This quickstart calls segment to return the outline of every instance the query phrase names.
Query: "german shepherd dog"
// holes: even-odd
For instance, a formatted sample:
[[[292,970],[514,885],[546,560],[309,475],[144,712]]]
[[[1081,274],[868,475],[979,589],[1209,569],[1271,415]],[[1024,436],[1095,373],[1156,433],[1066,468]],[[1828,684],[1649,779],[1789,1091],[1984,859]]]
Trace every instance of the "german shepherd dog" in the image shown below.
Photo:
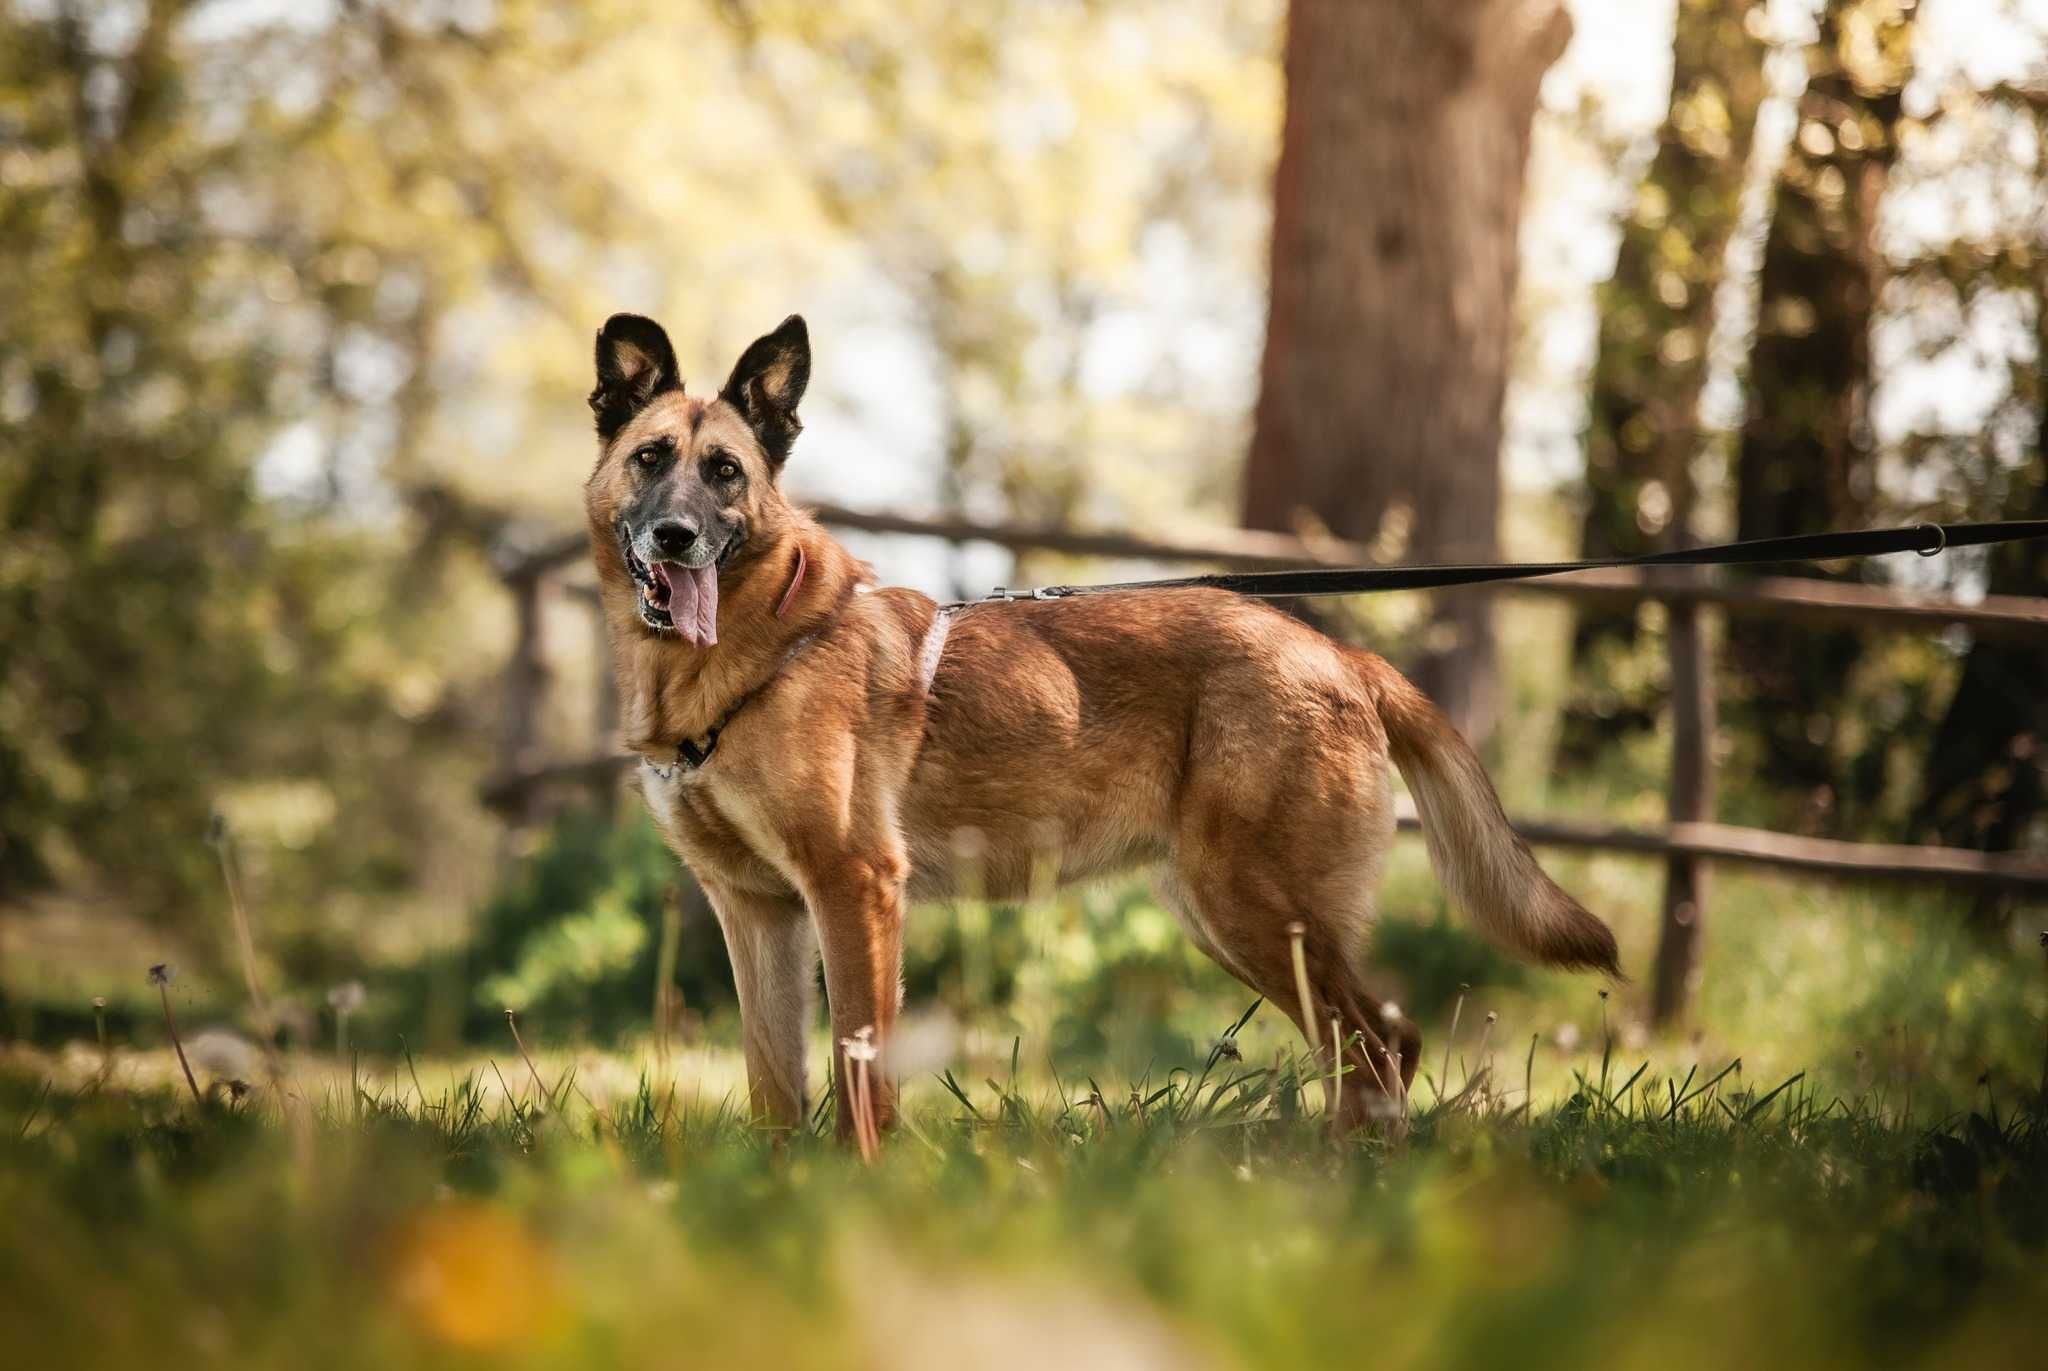
[[[805,322],[795,315],[747,348],[715,396],[687,395],[666,331],[646,317],[617,314],[595,339],[597,462],[586,486],[586,510],[618,685],[623,746],[639,756],[644,795],[667,841],[706,890],[727,941],[738,993],[752,1109],[761,1120],[793,1128],[806,1118],[805,1040],[820,953],[835,1044],[868,1032],[882,1053],[869,1099],[884,1127],[895,1107],[886,1051],[899,1008],[903,924],[911,901],[946,896],[959,869],[958,834],[976,833],[985,895],[1016,900],[1045,862],[1070,882],[1155,863],[1160,895],[1207,956],[1292,1018],[1329,1067],[1340,1050],[1347,1076],[1338,1128],[1366,1124],[1414,1075],[1420,1035],[1367,992],[1359,971],[1383,859],[1395,827],[1388,762],[1399,768],[1417,802],[1433,867],[1453,900],[1493,939],[1530,960],[1618,973],[1613,934],[1545,874],[1510,827],[1476,755],[1425,696],[1385,662],[1252,599],[1213,590],[1152,591],[943,607],[911,589],[887,588],[779,490],[812,361]],[[845,1055],[834,1051],[838,1130],[854,1133]],[[1311,1005],[1304,1006],[1294,969],[1292,926],[1299,924]]]

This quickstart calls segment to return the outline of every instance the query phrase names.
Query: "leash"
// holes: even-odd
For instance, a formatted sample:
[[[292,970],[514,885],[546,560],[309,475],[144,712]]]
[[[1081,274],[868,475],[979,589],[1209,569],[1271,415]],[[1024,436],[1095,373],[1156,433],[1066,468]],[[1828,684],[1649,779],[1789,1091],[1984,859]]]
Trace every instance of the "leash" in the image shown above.
[[[1827,561],[1909,552],[1930,558],[1950,549],[2048,538],[2048,519],[1942,525],[1929,523],[1890,528],[1757,539],[1624,558],[1512,564],[1461,564],[1208,573],[1184,577],[1087,585],[1059,585],[1027,590],[996,589],[981,602],[1048,601],[1086,595],[1138,590],[1220,589],[1263,599],[1375,593],[1533,579],[1586,570],[1665,566],[1715,566]]]

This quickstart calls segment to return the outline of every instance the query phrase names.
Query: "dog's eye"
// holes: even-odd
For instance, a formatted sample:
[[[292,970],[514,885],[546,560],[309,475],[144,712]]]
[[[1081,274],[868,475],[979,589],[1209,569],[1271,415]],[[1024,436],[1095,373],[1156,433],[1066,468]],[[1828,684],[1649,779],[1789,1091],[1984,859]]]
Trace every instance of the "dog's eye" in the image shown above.
[[[716,478],[722,480],[731,480],[737,478],[740,473],[740,468],[735,462],[728,458],[717,461],[714,466],[713,471]]]
[[[636,449],[632,455],[631,461],[643,468],[651,468],[659,464],[664,454],[664,450],[659,444],[649,444]]]

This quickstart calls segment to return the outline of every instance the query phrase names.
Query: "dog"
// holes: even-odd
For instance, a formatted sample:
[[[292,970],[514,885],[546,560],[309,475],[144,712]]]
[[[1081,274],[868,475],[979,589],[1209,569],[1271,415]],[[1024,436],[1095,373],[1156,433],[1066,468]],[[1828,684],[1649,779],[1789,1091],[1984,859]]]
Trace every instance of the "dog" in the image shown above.
[[[1418,1031],[1373,998],[1359,976],[1381,868],[1395,825],[1388,766],[1398,767],[1417,803],[1433,867],[1452,900],[1495,941],[1529,960],[1619,975],[1613,933],[1543,872],[1508,822],[1477,756],[1438,710],[1389,664],[1254,599],[1214,590],[1158,590],[943,607],[912,589],[888,588],[780,491],[812,363],[807,327],[797,315],[749,345],[715,395],[688,394],[666,331],[649,318],[620,313],[595,338],[597,462],[586,484],[586,512],[619,697],[622,745],[639,759],[643,794],[664,837],[706,891],[726,939],[738,994],[751,1108],[763,1123],[794,1129],[807,1119],[805,1045],[820,954],[834,1043],[868,1039],[881,1054],[868,1090],[873,1122],[886,1128],[896,1103],[886,1052],[900,1004],[902,931],[910,903],[949,894],[964,833],[980,853],[979,893],[1017,900],[1046,863],[1067,883],[1157,866],[1159,895],[1210,959],[1290,1016],[1330,1071],[1339,1052],[1349,1077],[1336,1127],[1367,1125],[1412,1078],[1421,1051]],[[847,1054],[834,1051],[838,1132],[857,1136]],[[1309,1004],[1295,972],[1298,941]]]

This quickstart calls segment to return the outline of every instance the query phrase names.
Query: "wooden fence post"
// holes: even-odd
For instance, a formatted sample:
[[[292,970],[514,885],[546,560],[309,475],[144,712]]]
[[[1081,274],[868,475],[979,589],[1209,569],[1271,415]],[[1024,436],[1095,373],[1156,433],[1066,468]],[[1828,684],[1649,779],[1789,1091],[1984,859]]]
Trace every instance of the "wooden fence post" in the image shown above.
[[[592,723],[600,752],[610,753],[618,746],[619,713],[613,662],[603,601],[596,591],[578,587],[576,593],[590,611],[594,643],[594,659],[597,665]],[[599,772],[592,775],[592,799],[600,813],[609,818],[615,811],[620,781],[615,773]]]
[[[1667,603],[1667,637],[1673,736],[1668,818],[1671,823],[1710,821],[1714,818],[1714,767],[1712,748],[1717,716],[1712,664],[1703,614],[1695,601],[1675,600]],[[1698,981],[1709,876],[1705,862],[1695,854],[1674,852],[1668,857],[1661,927],[1653,990],[1654,1023],[1664,1027],[1683,1021]]]
[[[521,774],[539,763],[539,714],[547,683],[542,624],[544,573],[534,572],[508,577],[507,586],[514,598],[516,637],[504,674],[504,710],[499,765],[508,774]],[[507,821],[516,827],[534,821],[536,793],[524,787],[506,808]]]

